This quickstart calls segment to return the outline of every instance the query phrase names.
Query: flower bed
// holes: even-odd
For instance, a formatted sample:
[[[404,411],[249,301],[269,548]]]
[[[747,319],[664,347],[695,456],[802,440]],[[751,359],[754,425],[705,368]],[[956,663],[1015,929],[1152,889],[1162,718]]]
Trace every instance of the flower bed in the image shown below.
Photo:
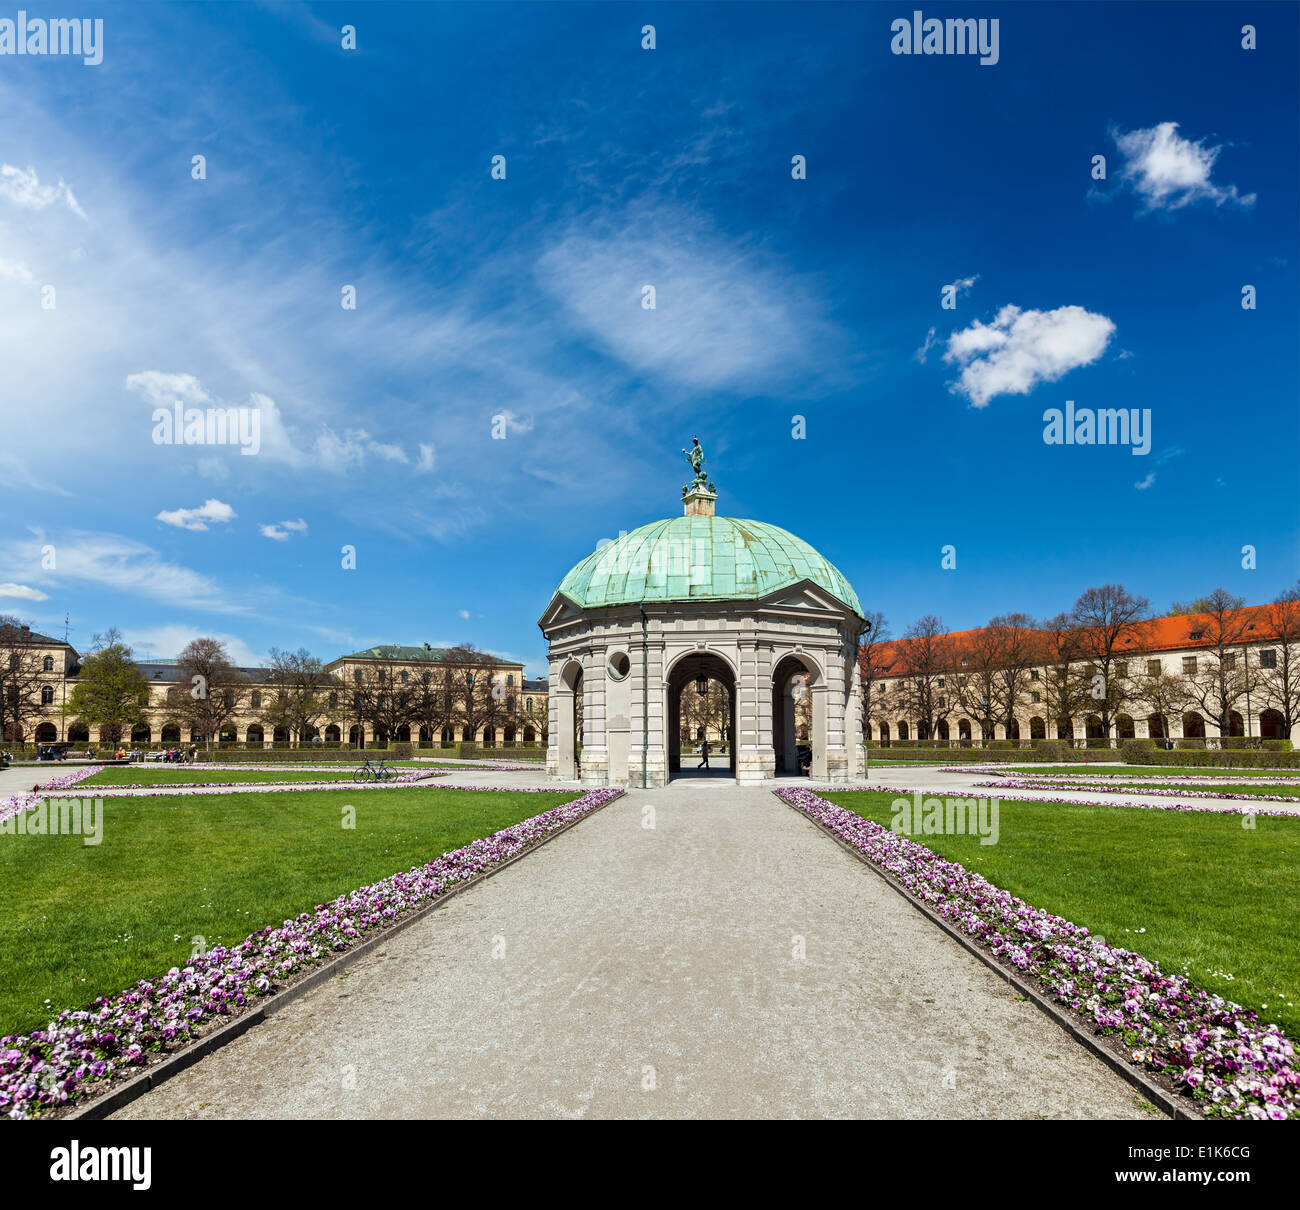
[[[414,770],[384,781],[354,782],[350,779],[315,782],[221,782],[109,784],[91,787],[95,797],[139,797],[198,794],[212,794],[334,790],[355,786],[368,789],[406,786],[447,776],[447,771],[431,770]]]
[[[43,1030],[0,1038],[0,1117],[31,1119],[92,1098],[146,1065],[149,1056],[176,1051],[197,1039],[204,1027],[236,1017],[257,1000],[284,988],[299,976],[357,945],[365,935],[393,924],[398,918],[443,896],[457,884],[492,869],[622,794],[618,788],[597,788],[570,802],[543,812],[414,868],[358,889],[277,926],[260,930],[235,947],[219,947],[161,975],[80,1009],[63,1011]],[[540,788],[534,792],[556,794],[566,791]]]
[[[1130,1062],[1167,1077],[1177,1091],[1191,1097],[1207,1116],[1240,1119],[1300,1119],[1300,1073],[1295,1069],[1293,1043],[1275,1025],[1262,1025],[1256,1013],[1203,990],[1184,977],[1163,972],[1157,963],[1091,936],[1088,930],[1032,906],[918,843],[799,787],[775,791],[783,801],[815,820],[887,874],[939,916],[989,950],[997,959],[1036,981],[1052,999],[1074,1011],[1119,1046]]]
[[[18,795],[0,800],[0,822],[18,815],[35,805],[45,797],[58,794],[81,781],[102,771],[104,765],[90,765],[51,779],[44,784],[41,790]]]
[[[1116,799],[1096,800],[1050,797],[1025,785],[1000,780],[995,782],[974,782],[975,787],[1018,790],[1023,791],[1023,795],[999,796],[1010,801],[1026,801],[1072,805],[1250,815],[1296,818],[1300,813],[1300,802],[1293,798],[1273,800],[1264,796],[1218,794],[1210,797],[1239,799],[1249,803],[1280,801],[1296,804],[1293,809],[1246,806],[1238,808],[1233,806],[1175,802],[1129,802]],[[1107,791],[1099,788],[1060,786],[1052,786],[1044,788],[1081,793],[1096,792],[1113,794],[1128,793],[1135,795],[1146,793],[1158,794],[1160,791]],[[911,794],[916,791],[873,786],[875,790]],[[1163,793],[1178,796],[1176,792],[1165,791]],[[937,795],[941,792],[921,792]],[[961,791],[946,793],[960,795]]]
[[[1176,789],[1157,787],[1118,788],[1095,782],[1065,782],[1015,777],[974,783],[977,787],[988,788],[1006,787],[1015,790],[1052,790],[1085,793],[1144,795],[1172,797],[1223,799],[1256,802],[1277,802],[1292,803],[1300,811],[1300,800],[1294,796],[1232,793],[1207,789],[1201,790],[1184,788]],[[1235,811],[1235,808],[1223,807],[1219,810]],[[1150,804],[1157,807],[1165,804]]]

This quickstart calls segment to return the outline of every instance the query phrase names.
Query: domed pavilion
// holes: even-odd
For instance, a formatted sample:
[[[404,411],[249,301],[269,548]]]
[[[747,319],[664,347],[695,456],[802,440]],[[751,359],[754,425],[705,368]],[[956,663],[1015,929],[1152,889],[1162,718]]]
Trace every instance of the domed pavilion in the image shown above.
[[[702,469],[703,455],[697,441],[688,455],[696,478],[682,490],[683,515],[643,525],[596,550],[568,571],[539,622],[549,644],[549,775],[567,781],[577,776],[579,747],[581,781],[592,785],[662,786],[681,771],[681,695],[714,680],[724,686],[730,706],[727,752],[716,761],[743,785],[798,773],[797,704],[809,706],[811,777],[818,781],[847,781],[862,775],[860,681],[856,655],[865,624],[861,603],[845,576],[807,542],[769,523],[714,515],[718,495]]]

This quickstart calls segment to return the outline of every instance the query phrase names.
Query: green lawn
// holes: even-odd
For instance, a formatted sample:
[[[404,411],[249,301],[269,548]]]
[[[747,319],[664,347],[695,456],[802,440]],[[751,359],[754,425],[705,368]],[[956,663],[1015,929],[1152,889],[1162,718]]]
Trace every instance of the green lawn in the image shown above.
[[[1019,774],[1077,775],[1114,777],[1123,778],[1167,776],[1195,778],[1222,778],[1245,779],[1263,778],[1275,781],[1300,781],[1300,771],[1206,767],[1186,767],[1131,765],[1113,765],[1101,766],[1080,763],[1071,765],[1052,765],[1004,767],[1004,771]]]
[[[77,1006],[183,963],[191,954],[191,937],[206,937],[207,946],[232,943],[357,887],[431,860],[442,853],[580,796],[415,788],[396,792],[352,787],[300,793],[104,799],[102,844],[87,847],[79,836],[0,836],[0,1036],[37,1027],[60,1009]],[[354,830],[342,828],[344,805],[356,807]]]
[[[137,766],[108,768],[76,785],[89,787],[97,785],[158,785],[204,783],[268,783],[302,781],[339,781],[351,784],[355,767],[321,769],[300,767],[291,770],[231,769],[206,765],[153,767]],[[469,772],[469,767],[430,764],[411,767],[432,770],[456,769]]]
[[[927,836],[914,838],[1030,903],[1104,935],[1110,942],[1159,961],[1165,970],[1186,973],[1199,985],[1261,1012],[1266,1020],[1278,1022],[1294,1040],[1300,1037],[1300,931],[1296,926],[1296,906],[1300,901],[1300,819],[1256,817],[1254,829],[1243,828],[1241,816],[1002,800],[998,844],[983,847],[975,836]],[[888,827],[896,794],[858,791],[826,794],[825,798]]]

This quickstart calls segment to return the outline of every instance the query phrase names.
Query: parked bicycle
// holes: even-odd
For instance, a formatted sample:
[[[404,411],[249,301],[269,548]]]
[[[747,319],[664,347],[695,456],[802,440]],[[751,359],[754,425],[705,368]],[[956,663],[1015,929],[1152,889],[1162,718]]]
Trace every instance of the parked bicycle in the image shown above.
[[[353,782],[377,781],[386,781],[391,779],[397,774],[394,769],[386,765],[382,757],[377,765],[372,764],[367,757],[361,767],[354,772]]]

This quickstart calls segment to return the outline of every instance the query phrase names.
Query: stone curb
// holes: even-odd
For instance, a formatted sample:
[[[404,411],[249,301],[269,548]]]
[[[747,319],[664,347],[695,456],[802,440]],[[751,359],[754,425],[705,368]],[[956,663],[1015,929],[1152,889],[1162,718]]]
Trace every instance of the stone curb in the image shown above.
[[[1185,1100],[1172,1095],[1134,1066],[1127,1063],[1096,1038],[1079,1027],[1073,1019],[1050,999],[1006,968],[899,883],[895,879],[826,826],[781,798],[787,807],[828,836],[840,847],[882,879],[924,917],[939,928],[995,974],[1009,984],[1024,998],[1033,1004],[1115,1073],[1138,1090],[1151,1102],[1175,1120],[1205,1121],[1204,1115],[1189,1109]]]
[[[387,926],[378,934],[331,960],[300,981],[261,1001],[253,1008],[182,1050],[169,1055],[116,1088],[65,1115],[61,1120],[100,1120],[129,1104],[237,1038],[391,940],[397,934],[448,903],[451,899],[530,855],[624,795],[621,793],[566,823],[520,853],[462,882],[417,910]]]

